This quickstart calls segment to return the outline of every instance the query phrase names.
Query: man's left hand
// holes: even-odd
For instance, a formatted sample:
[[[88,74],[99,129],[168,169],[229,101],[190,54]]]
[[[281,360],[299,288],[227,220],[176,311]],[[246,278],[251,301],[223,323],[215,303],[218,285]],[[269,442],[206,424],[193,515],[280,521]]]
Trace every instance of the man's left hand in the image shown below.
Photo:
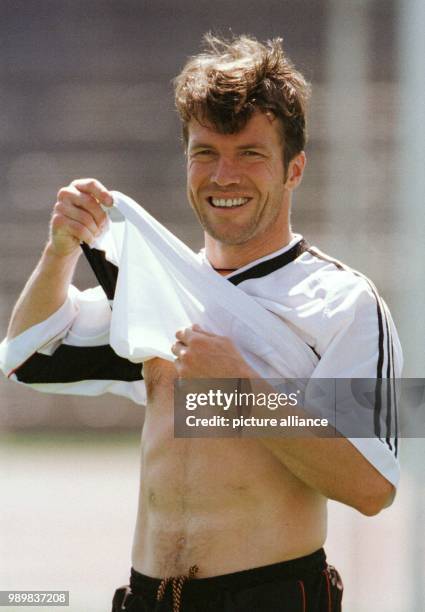
[[[171,348],[173,354],[177,357],[175,364],[180,378],[249,378],[256,374],[245,361],[229,338],[206,332],[200,326],[195,324],[191,327],[176,332],[176,341]]]

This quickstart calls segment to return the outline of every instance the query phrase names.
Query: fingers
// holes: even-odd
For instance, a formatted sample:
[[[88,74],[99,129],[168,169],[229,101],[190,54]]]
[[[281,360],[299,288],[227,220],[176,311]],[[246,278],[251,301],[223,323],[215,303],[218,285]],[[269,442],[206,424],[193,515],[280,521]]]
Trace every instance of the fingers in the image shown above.
[[[191,329],[194,331],[198,332],[206,336],[213,337],[217,335],[215,334],[213,334],[204,330],[197,324],[193,324]]]
[[[57,195],[57,202],[73,205],[80,208],[92,216],[95,222],[100,229],[106,221],[106,214],[100,205],[107,201],[109,206],[112,201],[112,196],[107,192],[102,195],[97,184],[98,182],[93,179],[94,188],[91,188],[92,183],[87,179],[80,179],[73,182],[69,185],[60,189]]]
[[[205,332],[198,326],[194,325],[176,332],[176,341],[171,348],[172,354],[176,357],[174,364],[179,378],[239,378],[243,374],[251,375],[247,365],[239,351],[228,337]]]
[[[71,182],[71,186],[76,188],[81,192],[91,196],[95,198],[99,203],[109,207],[113,205],[113,199],[109,191],[104,186],[101,182],[97,180],[92,178],[86,179],[77,179]]]
[[[109,191],[96,179],[78,179],[73,181],[67,186],[60,189],[57,195],[57,201],[54,207],[51,223],[51,239],[55,252],[61,255],[70,253],[77,248],[81,241],[91,245],[104,228],[107,221],[107,216],[101,205],[109,206],[113,205],[113,199]]]
[[[185,359],[189,354],[189,343],[193,349],[202,349],[203,338],[206,336],[203,332],[199,325],[194,324],[189,328],[187,328],[177,331],[175,335],[177,341],[172,345],[171,350],[178,360]]]
[[[171,348],[171,352],[178,358],[180,358],[184,357],[187,351],[187,346],[180,342],[177,342],[173,344]]]
[[[84,242],[90,245],[94,242],[96,235],[89,230],[86,226],[79,222],[71,219],[60,214],[54,214],[51,221],[51,230],[58,253],[66,254],[70,250],[68,246],[68,241],[75,243],[76,247],[79,243]]]
[[[183,329],[176,332],[176,342],[171,346],[171,351],[176,358],[175,364],[180,378],[190,377],[195,374],[199,373],[197,369],[208,351],[211,351],[213,344],[221,337],[205,332],[199,325],[195,324],[188,328]]]
[[[62,199],[55,204],[54,210],[54,214],[69,220],[77,222],[87,228],[93,236],[96,236],[101,230],[107,218],[104,218],[98,214],[95,215],[91,213],[86,209],[75,204],[72,199],[66,196],[62,196]]]
[[[212,337],[216,337],[216,334],[209,333],[202,329],[198,324],[195,324],[190,327],[180,330],[176,332],[175,336],[181,343],[187,344],[195,339],[203,336]]]

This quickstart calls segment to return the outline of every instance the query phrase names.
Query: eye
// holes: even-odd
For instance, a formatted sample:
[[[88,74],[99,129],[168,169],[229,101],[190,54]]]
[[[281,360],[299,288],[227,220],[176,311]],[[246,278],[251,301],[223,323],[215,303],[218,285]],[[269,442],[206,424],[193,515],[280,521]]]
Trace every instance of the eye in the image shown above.
[[[243,156],[246,157],[263,157],[263,155],[257,151],[255,150],[247,150],[243,151]]]
[[[194,156],[204,156],[213,155],[213,150],[209,149],[201,149],[199,150],[194,152],[193,155]]]

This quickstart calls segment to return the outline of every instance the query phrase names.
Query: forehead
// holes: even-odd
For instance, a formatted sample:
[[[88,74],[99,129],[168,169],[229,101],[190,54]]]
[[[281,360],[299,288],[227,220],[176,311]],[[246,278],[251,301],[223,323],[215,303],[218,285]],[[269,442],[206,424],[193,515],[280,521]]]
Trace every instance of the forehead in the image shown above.
[[[256,112],[248,121],[244,128],[238,132],[230,134],[223,134],[217,131],[211,124],[207,123],[200,124],[198,120],[192,118],[188,125],[188,146],[193,147],[199,144],[210,144],[228,146],[243,146],[256,144],[260,146],[269,147],[276,145],[281,146],[281,137],[280,122],[273,114],[269,113],[268,114]]]

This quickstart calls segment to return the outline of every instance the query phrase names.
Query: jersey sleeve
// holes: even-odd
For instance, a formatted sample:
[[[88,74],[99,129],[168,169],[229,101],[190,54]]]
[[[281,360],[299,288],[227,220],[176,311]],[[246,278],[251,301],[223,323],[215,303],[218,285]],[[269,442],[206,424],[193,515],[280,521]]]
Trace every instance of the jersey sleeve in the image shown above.
[[[145,391],[141,364],[135,364],[117,355],[109,344],[109,328],[111,313],[109,302],[101,286],[81,292],[72,285],[69,290],[68,298],[61,308],[44,321],[28,329],[18,336],[10,340],[6,339],[0,344],[0,366],[5,375],[10,379],[42,392],[97,396],[107,392],[127,397],[140,404],[145,404]]]
[[[387,306],[370,281],[363,277],[354,280],[351,273],[340,272],[341,290],[336,289],[331,295],[323,312],[323,328],[329,330],[328,337],[323,336],[323,345],[319,348],[321,357],[311,377],[326,379],[345,379],[335,380],[336,396],[336,423],[342,423],[345,428],[344,434],[366,459],[396,487],[399,480],[398,445],[398,380],[401,376],[403,361],[402,349],[395,326]],[[348,405],[352,411],[358,406],[357,422],[346,409]],[[344,286],[344,273],[351,287]],[[338,388],[343,390],[338,396]],[[361,428],[358,419],[362,419]]]

